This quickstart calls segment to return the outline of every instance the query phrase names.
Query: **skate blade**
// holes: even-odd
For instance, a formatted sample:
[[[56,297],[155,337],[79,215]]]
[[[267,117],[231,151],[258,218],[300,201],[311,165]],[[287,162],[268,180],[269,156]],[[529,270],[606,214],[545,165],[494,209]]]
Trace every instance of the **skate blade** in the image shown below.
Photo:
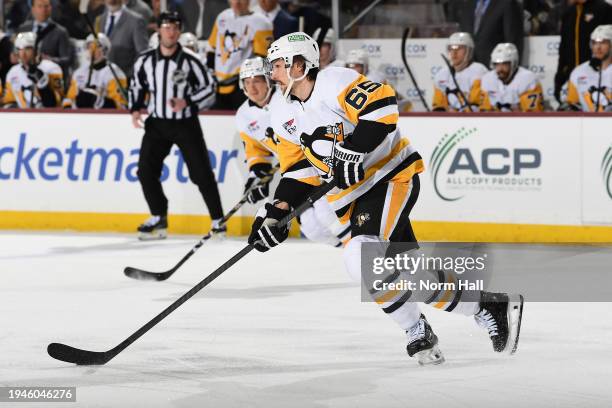
[[[142,241],[146,241],[161,240],[167,238],[167,230],[165,229],[161,229],[148,233],[139,233],[139,235],[138,239]]]
[[[524,300],[523,295],[509,295],[509,300],[507,314],[509,331],[508,342],[504,350],[505,353],[512,355],[517,351],[520,332]]]
[[[416,358],[417,356],[418,364],[422,366],[433,365],[438,365],[444,363],[445,359],[441,351],[437,345],[435,345],[430,349],[424,350],[416,353],[415,356]]]

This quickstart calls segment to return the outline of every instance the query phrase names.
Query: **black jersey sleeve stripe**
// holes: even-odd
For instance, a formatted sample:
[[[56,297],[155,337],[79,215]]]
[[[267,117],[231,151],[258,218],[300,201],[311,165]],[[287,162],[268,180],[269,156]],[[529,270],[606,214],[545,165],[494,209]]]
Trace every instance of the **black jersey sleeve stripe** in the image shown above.
[[[302,159],[294,164],[283,172],[283,174],[294,171],[305,169],[312,167],[312,166],[308,161],[307,159]]]
[[[397,98],[394,96],[390,96],[374,101],[369,104],[359,113],[358,117],[364,116],[378,109],[388,106],[393,105],[397,105]]]

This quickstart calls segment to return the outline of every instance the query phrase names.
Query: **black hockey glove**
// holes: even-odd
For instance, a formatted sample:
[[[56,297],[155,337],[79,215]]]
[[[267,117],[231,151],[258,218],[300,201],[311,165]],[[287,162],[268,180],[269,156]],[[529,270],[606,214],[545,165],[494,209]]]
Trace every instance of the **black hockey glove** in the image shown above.
[[[251,233],[248,239],[249,244],[253,245],[258,252],[265,252],[278,245],[282,242],[287,239],[289,233],[290,223],[284,226],[280,226],[276,225],[280,219],[288,215],[291,211],[281,209],[269,203],[259,209],[252,227]]]
[[[254,185],[260,183],[261,179],[267,176],[273,167],[267,163],[260,163],[252,166],[246,183],[244,189],[245,193]],[[269,194],[269,184],[271,180],[254,188],[247,196],[247,201],[252,204],[254,204],[261,200],[265,199]]]
[[[27,76],[37,87],[41,89],[47,87],[49,83],[48,76],[40,69],[34,65],[30,65],[27,72]]]
[[[95,108],[99,97],[98,93],[95,90],[88,88],[83,88],[79,90],[75,100],[77,108]]]
[[[346,189],[364,179],[365,175],[364,174],[363,162],[366,154],[354,150],[354,149],[350,143],[345,141],[341,144],[336,144],[334,154],[334,178],[338,187],[342,189]]]

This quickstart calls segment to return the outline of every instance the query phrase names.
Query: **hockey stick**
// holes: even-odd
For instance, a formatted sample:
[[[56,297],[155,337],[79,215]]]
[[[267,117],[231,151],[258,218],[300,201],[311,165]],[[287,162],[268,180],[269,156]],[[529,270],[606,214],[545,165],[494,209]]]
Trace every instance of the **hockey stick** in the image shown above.
[[[195,245],[175,266],[168,270],[163,272],[152,272],[129,266],[124,269],[124,274],[131,278],[141,280],[164,281],[174,274],[201,246],[213,236],[212,230],[202,237]],[[270,173],[249,188],[237,204],[227,213],[223,217],[220,222],[220,225],[224,225],[228,220],[232,216],[248,201],[247,198],[252,191],[270,181],[278,170],[279,166],[278,165],[271,169]]]
[[[450,63],[447,57],[443,54],[441,54],[441,55],[451,74],[451,76],[460,96],[463,100],[471,113],[473,110],[469,101],[465,96],[465,95],[459,86],[455,76],[455,70]]]
[[[99,44],[98,36],[96,31],[87,13],[88,6],[89,4],[89,0],[80,0],[79,5],[79,11],[81,15],[85,18],[87,24],[97,43]],[[108,65],[112,74],[114,78],[117,83],[117,86],[125,100],[128,101],[129,99],[127,90],[122,86],[118,76],[112,65],[112,61],[108,60]]]
[[[52,343],[48,345],[47,351],[50,356],[58,360],[79,365],[103,365],[112,359],[188,300],[254,249],[252,245],[247,245],[217,269],[206,277],[190,290],[184,294],[156,316],[123,341],[111,349],[103,352],[90,351],[76,348],[60,343]],[[331,182],[318,187],[307,199],[289,214],[280,220],[278,225],[282,226],[286,225],[294,218],[300,215],[314,204],[314,202],[321,198],[335,187],[335,183]]]
[[[426,108],[427,112],[431,112],[430,108],[425,99],[408,64],[406,53],[406,46],[407,38],[410,32],[410,28],[406,28],[403,34],[401,44],[401,55],[403,63],[410,77],[412,82],[416,89],[420,99],[425,108]]]

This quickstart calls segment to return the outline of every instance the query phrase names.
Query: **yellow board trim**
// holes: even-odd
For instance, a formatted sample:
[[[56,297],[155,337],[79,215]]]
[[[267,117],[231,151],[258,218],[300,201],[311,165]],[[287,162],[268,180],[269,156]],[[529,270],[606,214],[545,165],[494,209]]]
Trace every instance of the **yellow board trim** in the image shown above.
[[[475,242],[510,242],[533,243],[612,243],[612,226],[576,226],[554,225],[526,224],[479,223],[457,222],[441,222],[413,221],[412,225],[418,240],[423,241]]]
[[[19,230],[62,230],[92,232],[113,232],[136,233],[136,227],[147,218],[149,214],[117,213],[58,212],[8,211],[0,211],[0,229]],[[211,224],[210,216],[188,215],[169,215],[169,233],[203,235],[209,231]],[[228,236],[245,236],[249,234],[254,217],[250,216],[232,216],[228,222]],[[290,236],[299,237],[299,226],[297,222],[292,222]]]
[[[566,243],[612,243],[612,226],[572,226],[453,222],[412,221],[412,224],[417,238],[422,241],[479,242],[517,242]],[[0,229],[9,230],[64,230],[98,232],[135,232],[136,226],[145,220],[148,214],[108,213],[64,212],[4,211],[0,211]],[[203,235],[209,230],[211,221],[209,216],[185,215],[169,215],[169,233]],[[237,236],[249,234],[253,216],[233,216],[228,223],[228,235]],[[299,236],[299,225],[293,221],[290,236]]]

